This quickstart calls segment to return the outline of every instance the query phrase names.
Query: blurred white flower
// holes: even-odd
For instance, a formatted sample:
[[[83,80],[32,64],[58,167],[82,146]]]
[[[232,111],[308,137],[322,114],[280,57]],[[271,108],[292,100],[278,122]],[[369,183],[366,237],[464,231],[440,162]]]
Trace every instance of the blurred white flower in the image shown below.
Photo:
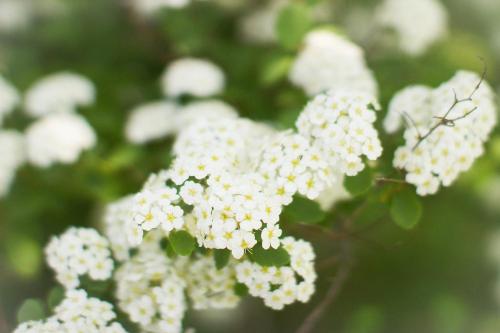
[[[316,30],[308,34],[305,39],[305,45],[295,61],[289,74],[290,81],[294,84],[300,87],[310,96],[329,90],[347,90],[369,94],[373,96],[377,96],[377,84],[373,75],[366,65],[363,50],[353,43],[341,36],[331,31],[325,30]]]
[[[239,113],[230,105],[220,100],[210,99],[211,100],[196,101],[188,104],[180,109],[176,116],[176,127],[178,131],[180,131],[197,121],[209,122],[224,118],[237,118]]]
[[[394,29],[397,35],[399,45],[404,52],[415,56],[423,53],[434,43],[445,35],[447,31],[447,12],[444,6],[437,0],[386,0],[376,9],[375,16],[376,23],[380,26]]]
[[[225,83],[225,79],[224,74],[219,67],[208,61],[200,59],[190,58],[184,58],[172,62],[166,69],[162,78],[162,86],[164,94],[170,97],[176,97],[185,94],[189,94],[198,97],[206,97],[218,94],[224,89]]]
[[[244,15],[239,24],[240,32],[244,40],[256,43],[270,43],[275,41],[276,39],[275,27],[278,16],[280,12],[286,5],[288,1],[286,0],[273,0],[262,6]]]
[[[14,178],[16,170],[25,160],[25,154],[24,139],[21,133],[11,130],[0,130],[0,197],[6,195]]]
[[[176,111],[176,105],[169,102],[160,101],[158,102],[152,102],[139,106],[132,111],[127,121],[125,131],[128,141],[137,144],[142,144],[154,140],[162,138],[172,133],[175,128],[174,119]]]
[[[61,72],[44,77],[38,81],[30,88],[26,94],[25,107],[28,114],[36,117],[43,116],[49,113],[56,112],[65,112],[74,111],[79,106],[87,106],[92,104],[95,100],[95,88],[92,82],[84,76],[69,72]]]
[[[3,120],[6,115],[12,111],[15,106],[19,103],[20,98],[19,94],[15,88],[0,75],[0,127],[2,124]]]
[[[31,19],[32,11],[31,13],[32,5],[30,1],[20,0],[0,0],[0,31],[10,32],[24,28],[28,25]]]
[[[27,152],[29,161],[35,165],[42,167],[47,167],[57,162],[67,164],[74,163],[78,158],[82,151],[92,148],[96,142],[96,136],[94,131],[83,117],[72,113],[56,113],[42,118],[30,125],[26,131],[26,136]]]

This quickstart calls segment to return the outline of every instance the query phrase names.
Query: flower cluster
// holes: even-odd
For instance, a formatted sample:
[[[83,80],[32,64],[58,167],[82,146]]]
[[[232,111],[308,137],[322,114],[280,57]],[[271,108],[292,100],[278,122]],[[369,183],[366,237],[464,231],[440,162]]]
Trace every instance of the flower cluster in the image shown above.
[[[411,55],[419,55],[426,51],[430,46],[445,35],[447,30],[447,12],[443,5],[437,0],[385,0],[376,10],[375,17],[376,24],[379,26],[393,29],[397,36],[400,47],[403,51]]]
[[[187,287],[187,293],[195,310],[234,308],[238,304],[240,299],[235,293],[236,277],[234,260],[232,260],[223,268],[217,270],[213,255],[204,255],[196,254],[194,258],[184,265],[185,276]]]
[[[225,78],[224,74],[219,67],[208,61],[194,58],[182,58],[171,63],[166,69],[162,78],[162,84],[164,95],[171,97],[177,97],[186,94],[198,97],[206,97],[216,95],[224,89],[225,83]]]
[[[82,116],[71,113],[57,113],[42,118],[31,125],[26,131],[26,140],[27,154],[28,158],[31,163],[40,167],[47,167],[57,162],[68,164],[75,163],[81,152],[91,148],[96,144],[96,137],[95,133],[88,123]]]
[[[341,172],[349,176],[354,176],[364,168],[362,156],[366,156],[370,160],[376,160],[381,156],[382,148],[377,132],[373,126],[376,116],[373,108],[377,108],[377,103],[372,97],[360,93],[342,92],[333,93],[329,92],[317,96],[309,103],[299,117],[296,124],[300,135],[312,138],[312,145],[325,158],[328,165],[338,166]]]
[[[107,239],[97,233],[94,229],[82,228],[71,228],[58,237],[53,237],[46,248],[46,255],[48,264],[56,273],[56,277],[59,282],[68,289],[73,289],[78,287],[80,283],[79,276],[87,275],[91,280],[106,280],[111,277],[113,268],[113,262]]]
[[[30,321],[23,323],[17,327],[14,333],[66,333],[75,332],[98,333],[126,333],[125,329],[117,322],[112,322],[116,317],[111,304],[92,297],[88,297],[87,293],[84,290],[75,289],[66,291],[65,299],[55,308],[55,314],[44,321]]]
[[[122,264],[114,276],[117,284],[116,296],[119,302],[119,307],[128,314],[131,320],[140,326],[143,332],[156,332],[169,333],[182,332],[182,320],[187,307],[184,293],[185,281],[181,279],[173,262],[161,250],[159,241],[162,234],[152,232],[148,234],[139,248],[136,255]]]
[[[283,248],[289,253],[291,260],[289,266],[279,267],[267,267],[254,263],[248,261],[244,261],[236,265],[237,278],[239,282],[244,284],[248,287],[249,292],[252,296],[262,298],[267,306],[276,310],[281,310],[286,305],[288,305],[296,301],[307,302],[315,291],[314,284],[316,279],[316,275],[313,262],[315,255],[310,243],[300,240],[296,240],[292,237],[286,237],[282,239]]]
[[[141,105],[132,110],[126,124],[125,133],[128,140],[129,141],[136,144],[141,144],[150,141],[162,138],[174,132],[175,126],[172,120],[175,116],[176,111],[176,105],[170,102],[158,101]]]
[[[436,193],[440,185],[447,186],[451,185],[461,172],[468,170],[472,165],[475,159],[483,153],[483,146],[496,122],[496,110],[494,102],[494,94],[489,85],[473,72],[459,71],[453,78],[434,89],[419,87],[406,89],[396,96],[391,105],[385,124],[387,129],[396,130],[401,124],[401,116],[410,119],[408,128],[404,131],[405,145],[398,148],[395,153],[394,166],[403,169],[407,172],[406,181],[416,186],[418,195],[424,195]],[[413,103],[412,107],[405,110],[401,108]]]
[[[67,72],[51,75],[36,82],[27,92],[23,103],[26,113],[38,119],[28,125],[23,135],[13,130],[0,130],[0,148],[2,155],[0,159],[0,197],[6,194],[14,177],[16,169],[26,160],[32,164],[41,167],[47,167],[57,162],[64,163],[75,163],[82,151],[92,148],[96,143],[96,134],[86,120],[75,112],[77,107],[92,104],[95,98],[95,89],[91,82],[83,76]],[[2,125],[4,117],[14,109],[21,101],[21,97],[14,87],[8,83],[0,75],[0,126]]]
[[[304,43],[304,47],[297,57],[289,74],[289,78],[292,83],[300,87],[310,96],[332,89],[335,91],[340,90],[345,90],[361,92],[377,96],[377,84],[371,72],[368,68],[365,62],[363,50],[345,38],[333,32],[326,30],[315,30],[306,35]]]

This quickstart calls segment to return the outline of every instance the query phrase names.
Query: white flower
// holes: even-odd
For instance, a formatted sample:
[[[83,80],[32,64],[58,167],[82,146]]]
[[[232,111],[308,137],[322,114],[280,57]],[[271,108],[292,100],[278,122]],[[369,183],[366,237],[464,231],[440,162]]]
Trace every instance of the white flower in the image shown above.
[[[445,35],[447,30],[447,13],[445,7],[437,0],[386,0],[375,10],[375,21],[380,26],[390,28],[396,32],[399,44],[402,50],[411,55],[419,55],[423,53],[434,43]]]
[[[20,102],[20,98],[19,94],[15,88],[0,75],[0,126],[1,126],[6,115],[8,115],[16,106]],[[0,6],[1,7],[2,2],[0,2]],[[0,13],[2,9],[0,8]]]
[[[282,232],[280,228],[275,225],[270,225],[268,226],[262,230],[261,236],[262,240],[262,247],[265,249],[269,249],[269,247],[271,247],[275,249],[279,247],[280,243],[279,237],[281,236]]]
[[[201,202],[203,195],[203,188],[200,184],[190,181],[186,181],[183,185],[180,190],[180,195],[185,203],[189,205],[191,205],[196,204]]]
[[[166,96],[175,97],[185,94],[192,95],[198,97],[206,97],[219,94],[224,89],[225,81],[224,74],[220,68],[208,61],[200,59],[190,58],[182,58],[171,63],[166,69],[162,78],[162,83],[163,91]]]
[[[366,65],[362,49],[353,43],[333,32],[325,30],[315,30],[307,35],[305,39],[305,46],[299,54],[296,59],[289,74],[289,78],[292,83],[300,87],[310,96],[329,90],[343,90],[354,91],[377,96],[377,84],[371,72]]]
[[[176,206],[169,205],[162,208],[162,212],[163,218],[161,221],[161,225],[164,230],[168,232],[175,229],[179,229],[183,226],[184,222],[183,217],[183,211],[180,207]]]
[[[93,130],[84,118],[78,115],[71,113],[58,113],[47,116],[36,121],[27,128],[26,133],[26,137],[27,153],[29,161],[35,165],[42,167],[47,167],[57,162],[68,164],[74,163],[82,152],[91,148],[96,144],[96,136]]]
[[[24,137],[18,132],[11,130],[0,130],[0,197],[6,195],[14,178],[17,168],[26,160]]]
[[[171,134],[175,130],[174,120],[176,109],[175,104],[161,101],[162,102],[154,102],[142,105],[134,109],[131,113],[127,121],[125,131],[127,139],[132,143],[141,144],[154,140],[159,139]]]
[[[214,99],[208,99],[210,100],[195,101],[190,103],[185,106],[181,107],[176,115],[175,124],[177,131],[179,132],[196,122],[210,122],[218,119],[227,118],[237,118],[238,114],[236,110],[230,105],[222,101]]]
[[[31,115],[37,117],[43,116],[55,112],[68,112],[75,111],[78,106],[88,106],[94,103],[95,99],[95,89],[93,83],[85,77],[71,72],[61,72],[55,74],[49,75],[38,81],[30,87],[26,94],[25,104],[26,112]]]

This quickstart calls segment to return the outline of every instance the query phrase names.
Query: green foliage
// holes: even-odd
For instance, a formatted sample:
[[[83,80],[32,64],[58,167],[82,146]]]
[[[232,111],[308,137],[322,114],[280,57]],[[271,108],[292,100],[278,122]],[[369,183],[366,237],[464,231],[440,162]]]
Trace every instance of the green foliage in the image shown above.
[[[301,43],[304,36],[311,27],[312,23],[309,7],[306,5],[299,3],[293,3],[283,8],[277,20],[276,30],[279,40],[282,46],[289,49],[296,48]]]
[[[294,222],[300,223],[304,223],[313,224],[321,222],[325,218],[326,214],[320,207],[318,203],[316,202],[300,196],[296,196],[291,204],[285,207],[283,214],[290,220]]]
[[[373,184],[373,175],[370,169],[367,167],[355,176],[350,177],[346,175],[343,184],[347,191],[354,196],[365,194],[369,191]]]
[[[290,68],[293,62],[294,58],[290,56],[282,56],[271,59],[271,61],[265,65],[261,75],[261,80],[264,85],[270,85],[275,83],[287,77]]]
[[[290,261],[290,256],[284,248],[280,247],[277,249],[270,248],[266,250],[259,245],[258,245],[253,248],[250,254],[250,259],[258,264],[262,266],[274,266],[279,267],[287,265]]]
[[[397,193],[393,196],[390,206],[390,214],[394,222],[401,227],[405,229],[410,229],[416,226],[420,219],[422,214],[422,207],[420,202],[415,192],[413,187],[410,188],[408,187]]]
[[[42,301],[38,299],[28,299],[23,302],[19,309],[17,313],[17,319],[18,323],[34,320],[39,320],[45,318],[45,309]]]
[[[436,298],[433,302],[431,308],[432,312],[433,324],[435,332],[446,333],[465,333],[467,325],[466,324],[468,315],[468,311],[463,302],[458,298],[452,295],[445,295]]]
[[[381,312],[377,307],[373,306],[363,306],[353,314],[348,323],[346,333],[377,333],[382,332],[383,324],[383,316]]]
[[[64,297],[64,290],[61,286],[56,286],[51,289],[47,297],[47,303],[48,307],[51,311],[61,302]]]
[[[21,276],[28,277],[35,275],[39,271],[42,261],[42,252],[41,247],[38,243],[31,239],[22,235],[11,235],[7,240],[6,247],[7,253],[7,257],[12,268]]]
[[[236,283],[234,287],[234,291],[237,296],[244,297],[248,295],[248,288],[245,284],[241,283]]]
[[[231,254],[229,250],[221,249],[215,249],[214,252],[214,258],[215,264],[217,269],[221,269],[225,267],[228,264],[230,257]]]
[[[187,231],[181,230],[177,231],[172,231],[169,236],[169,244],[171,244],[173,249],[175,253],[182,256],[186,256],[190,255],[195,248],[196,245],[196,241]]]

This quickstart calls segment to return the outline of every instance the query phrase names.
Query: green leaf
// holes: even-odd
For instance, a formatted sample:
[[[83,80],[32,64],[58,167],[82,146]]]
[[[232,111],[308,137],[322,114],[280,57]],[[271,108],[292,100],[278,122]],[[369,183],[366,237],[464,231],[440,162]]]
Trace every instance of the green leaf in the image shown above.
[[[412,189],[409,188],[395,194],[391,202],[390,210],[390,214],[395,223],[401,227],[405,229],[411,229],[417,224],[421,217],[422,213],[422,207],[420,202],[416,194]]]
[[[178,254],[182,256],[186,256],[190,255],[195,248],[196,243],[194,238],[186,231],[182,230],[178,231],[173,231],[169,236],[169,242],[172,246],[173,250]]]
[[[307,5],[298,3],[294,3],[283,8],[278,17],[276,28],[278,38],[283,47],[292,49],[297,47],[301,43],[304,36],[312,25],[310,11]]]
[[[64,296],[64,289],[61,287],[57,286],[53,288],[52,288],[49,293],[47,297],[47,304],[49,309],[52,310],[63,300]]]
[[[325,218],[325,213],[320,207],[318,203],[303,197],[298,196],[294,198],[292,203],[286,207],[285,206],[284,214],[290,219],[294,222],[299,222],[312,224],[317,223],[321,221]]]
[[[261,76],[261,80],[264,85],[270,85],[277,82],[282,79],[286,77],[293,62],[293,58],[289,56],[285,56],[277,58],[272,60],[265,66]]]
[[[230,258],[230,251],[226,250],[216,249],[214,251],[214,256],[215,264],[217,269],[221,269],[225,267],[228,263]]]
[[[290,256],[286,250],[281,247],[277,249],[270,248],[266,250],[259,246],[255,246],[252,250],[250,257],[253,261],[262,266],[276,266],[278,267],[287,265],[290,261]]]
[[[352,333],[378,333],[382,331],[384,319],[382,313],[377,307],[373,306],[364,306],[354,312],[354,313],[348,322],[347,327],[348,327],[347,332]]]
[[[44,306],[41,300],[37,299],[29,299],[24,301],[19,309],[17,313],[17,319],[18,323],[34,320],[39,320],[45,318],[45,311]]]
[[[373,176],[371,170],[368,168],[366,168],[355,176],[349,177],[350,176],[345,176],[343,184],[347,191],[354,196],[357,196],[366,193],[370,189],[373,184]]]
[[[237,296],[244,297],[244,296],[248,295],[248,288],[245,284],[241,283],[236,283],[234,286],[234,291]]]

